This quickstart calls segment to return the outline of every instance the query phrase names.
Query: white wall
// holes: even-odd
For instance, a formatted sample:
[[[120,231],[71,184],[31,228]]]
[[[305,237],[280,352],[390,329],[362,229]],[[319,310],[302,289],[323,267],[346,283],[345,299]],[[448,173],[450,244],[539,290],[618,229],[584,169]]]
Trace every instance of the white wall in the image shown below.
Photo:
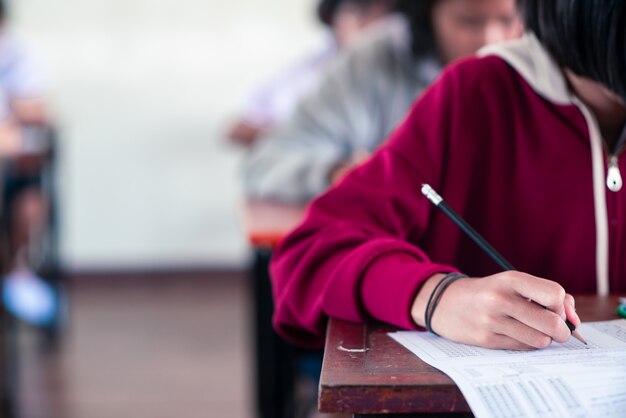
[[[221,135],[249,90],[257,83],[316,43],[320,30],[313,17],[313,0],[12,0],[13,29],[41,56],[49,71],[52,99],[63,137],[61,184],[63,255],[67,266],[74,269],[237,267],[246,263],[248,251],[235,210],[241,195],[238,174],[242,152],[227,145]]]

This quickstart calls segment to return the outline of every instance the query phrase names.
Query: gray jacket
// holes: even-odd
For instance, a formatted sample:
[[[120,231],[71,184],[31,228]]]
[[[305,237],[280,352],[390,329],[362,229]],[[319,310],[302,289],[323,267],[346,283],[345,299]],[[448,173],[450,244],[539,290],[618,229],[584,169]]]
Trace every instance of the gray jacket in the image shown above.
[[[337,164],[348,159],[357,150],[373,151],[401,120],[417,96],[434,80],[441,70],[440,64],[433,57],[416,59],[411,50],[410,37],[406,21],[395,15],[379,25],[361,41],[336,59],[322,79],[318,90],[304,99],[288,122],[260,141],[247,157],[244,167],[245,190],[248,197],[272,199],[293,202],[306,202],[329,187],[330,173]]]

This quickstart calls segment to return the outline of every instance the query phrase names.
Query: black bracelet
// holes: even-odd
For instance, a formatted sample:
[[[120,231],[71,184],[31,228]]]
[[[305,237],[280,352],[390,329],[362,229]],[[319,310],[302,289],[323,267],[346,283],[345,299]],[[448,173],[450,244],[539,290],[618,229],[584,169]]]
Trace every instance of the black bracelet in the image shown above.
[[[431,325],[432,319],[434,315],[435,310],[438,305],[441,298],[443,294],[451,284],[458,280],[463,278],[467,278],[468,276],[458,273],[454,273],[449,275],[442,280],[442,284],[439,288],[434,297],[431,304],[427,307],[429,314],[428,316],[427,327],[428,330],[435,335],[439,336],[439,334],[433,330]]]
[[[428,331],[432,332],[430,325],[431,310],[432,302],[439,289],[445,282],[458,273],[453,272],[445,275],[437,284],[431,293],[427,303],[424,316],[425,318],[425,325]]]
[[[449,273],[441,279],[439,283],[435,287],[429,298],[425,312],[425,323],[427,330],[435,335],[440,336],[432,328],[431,323],[434,312],[443,294],[451,284],[458,280],[463,278],[467,278],[468,276],[463,274],[457,273]]]
[[[427,303],[424,315],[426,328],[430,331],[429,326],[428,328],[429,323],[428,319],[430,314],[429,313],[429,309],[433,300],[434,296],[439,288],[448,278],[457,273],[447,273],[436,285],[432,291],[427,302]]]
[[[445,285],[445,283],[455,277],[458,273],[448,273],[439,281],[431,293],[426,307],[425,314],[425,325],[428,331],[437,335],[432,329],[431,325],[432,315],[434,311],[436,305],[435,300],[437,299],[437,295],[441,292],[438,291]]]

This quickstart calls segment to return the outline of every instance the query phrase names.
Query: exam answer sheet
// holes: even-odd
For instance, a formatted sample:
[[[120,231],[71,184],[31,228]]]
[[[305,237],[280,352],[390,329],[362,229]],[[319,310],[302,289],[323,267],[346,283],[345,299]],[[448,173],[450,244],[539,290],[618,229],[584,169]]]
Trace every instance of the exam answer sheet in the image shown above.
[[[545,349],[528,352],[508,350],[491,350],[452,342],[429,333],[413,331],[400,331],[388,334],[394,339],[429,364],[447,374],[458,385],[476,418],[579,417],[626,418],[626,320],[620,320],[584,323],[578,328],[589,344],[585,345],[574,338],[563,344],[553,343]]]

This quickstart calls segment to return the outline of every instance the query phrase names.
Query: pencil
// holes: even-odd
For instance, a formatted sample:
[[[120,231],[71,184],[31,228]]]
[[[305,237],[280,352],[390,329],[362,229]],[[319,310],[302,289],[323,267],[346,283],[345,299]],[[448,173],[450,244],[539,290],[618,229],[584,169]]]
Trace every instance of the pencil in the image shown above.
[[[495,262],[505,271],[511,271],[516,270],[510,262],[509,262],[488,243],[479,233],[451,208],[435,190],[429,184],[423,184],[421,190],[422,194],[426,197],[447,216]],[[565,322],[573,337],[574,337],[586,345],[588,344],[580,333],[570,321],[566,319]]]

